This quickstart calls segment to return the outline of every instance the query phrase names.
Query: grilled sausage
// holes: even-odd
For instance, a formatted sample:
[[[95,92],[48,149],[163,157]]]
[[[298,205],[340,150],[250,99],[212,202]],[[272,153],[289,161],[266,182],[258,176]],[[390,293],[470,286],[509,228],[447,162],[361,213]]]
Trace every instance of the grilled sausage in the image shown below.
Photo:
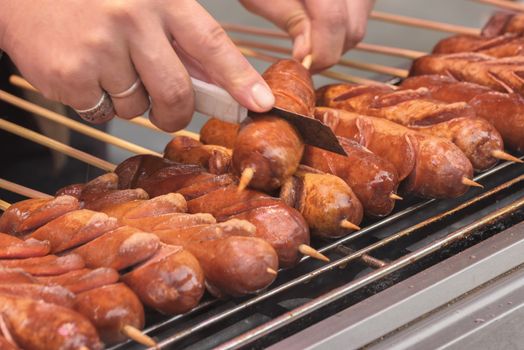
[[[214,225],[201,225],[177,229],[155,231],[162,241],[169,244],[180,245],[192,253],[200,263],[203,269],[208,290],[218,297],[227,295],[234,296],[240,296],[253,293],[266,287],[273,282],[275,275],[268,272],[268,268],[276,271],[278,267],[278,259],[275,251],[266,241],[253,237],[256,228],[246,221],[238,220],[232,220]]]
[[[520,56],[497,59],[480,53],[456,53],[458,54],[438,55],[429,55],[420,57],[414,61],[410,71],[410,76],[430,74],[441,74],[450,76],[458,80],[476,83],[498,91],[511,93],[515,92],[522,96],[524,93],[523,75],[524,77],[524,57]]]
[[[75,210],[80,209],[80,204],[78,200],[71,196],[60,196],[55,198],[45,199],[30,199],[18,202],[10,206],[0,217],[0,231],[9,234],[19,236],[23,235],[68,212]]]
[[[68,289],[58,285],[52,286],[47,286],[34,283],[30,283],[4,284],[0,283],[0,294],[8,294],[16,297],[29,298],[36,300],[40,300],[45,302],[54,304],[69,308],[73,308],[75,301],[75,295]]]
[[[520,34],[524,33],[524,15],[517,12],[499,11],[493,14],[483,28],[481,34],[483,37],[487,37],[489,38],[504,34],[505,33],[511,33]]]
[[[233,149],[233,168],[238,176],[246,169],[250,167],[254,172],[253,178],[250,183],[251,187],[264,191],[271,191],[280,187],[285,179],[289,177],[296,171],[302,155],[304,146],[301,137],[289,123],[277,117],[268,115],[255,117],[241,127],[238,133]],[[312,114],[314,103],[314,92],[309,72],[298,62],[294,60],[281,60],[274,64],[265,72],[263,76],[275,95],[275,106],[308,116]]]
[[[521,153],[524,152],[524,139],[522,136],[524,133],[524,99],[519,95],[514,93],[510,94],[497,92],[483,86],[466,82],[460,82],[450,77],[439,75],[425,75],[419,76],[411,77],[403,81],[401,85],[402,88],[412,89],[424,86],[429,89],[433,97],[444,102],[466,102],[473,107],[477,116],[488,120],[500,133],[506,146]]]
[[[0,260],[0,267],[9,268],[19,268],[34,276],[49,276],[62,274],[67,272],[84,268],[85,263],[80,255],[76,254],[68,254],[70,255],[60,257],[53,255],[49,255],[41,257],[28,258],[24,259],[4,259]]]
[[[51,245],[49,241],[45,240],[29,239],[25,241],[10,235],[0,233],[0,259],[19,258],[27,258],[47,255],[50,251]]]
[[[70,309],[61,306],[5,294],[0,294],[0,314],[5,322],[9,327],[9,332],[13,339],[21,348],[29,350],[66,349],[76,350],[83,346],[93,350],[97,350],[103,348],[95,329],[85,317]]]
[[[476,52],[499,58],[518,56],[524,54],[524,40],[519,35],[508,33],[507,34],[489,38],[479,36],[467,35],[457,35],[446,38],[440,41],[434,48],[432,54],[446,54],[464,52]]]
[[[353,140],[339,137],[339,141],[347,154],[347,157],[342,156],[310,146],[306,147],[302,163],[309,166],[337,176],[343,179],[352,189],[362,204],[365,214],[372,216],[384,216],[390,213],[393,209],[395,200],[391,198],[391,194],[396,193],[399,183],[397,172],[391,163],[379,157]]]
[[[90,268],[105,267],[110,267],[119,270],[132,266],[149,258],[158,250],[160,243],[158,237],[152,234],[143,232],[138,229],[128,226],[121,226],[73,250],[73,252],[81,256],[85,261],[86,266]]]
[[[375,95],[375,93],[365,93],[348,97],[341,91],[331,92],[330,89],[324,91],[324,99],[327,106],[353,111],[363,114],[384,118],[433,136],[442,137],[454,142],[466,155],[476,170],[485,170],[495,165],[498,159],[493,156],[494,152],[503,150],[503,144],[502,137],[492,124],[481,118],[476,117],[474,109],[465,102],[458,102],[449,104],[429,97],[429,91],[425,88],[420,88],[416,90],[403,90]],[[349,92],[355,88],[350,85],[346,85]]]
[[[462,183],[463,177],[471,178],[473,171],[472,165],[462,152],[452,143],[443,139],[425,135],[384,119],[360,115],[346,111],[319,107],[316,112],[317,117],[321,119],[332,128],[335,134],[353,139],[373,150],[377,155],[389,158],[392,151],[402,152],[406,155],[404,164],[401,157],[394,158],[397,169],[408,175],[402,186],[404,191],[421,197],[438,198],[451,198],[459,196],[466,192],[468,187]]]
[[[5,284],[25,283],[23,284],[31,283],[38,283],[37,279],[30,274],[26,272],[21,268],[10,268],[0,267],[0,283]]]
[[[231,163],[232,153],[231,149],[216,145],[205,145],[198,141],[192,138],[184,136],[177,136],[170,141],[166,146],[164,152],[164,157],[175,162],[187,164],[195,164],[200,165],[208,170],[212,174],[216,174],[218,175],[230,172],[231,168]]]
[[[118,227],[117,220],[109,217],[105,214],[84,209],[67,213],[49,222],[32,233],[28,237],[32,239],[41,240],[46,240],[51,243],[51,253],[57,253],[80,245],[88,242]]]
[[[111,268],[105,268],[89,269],[85,268],[68,272],[66,273],[54,276],[46,276],[38,277],[36,281],[39,283],[46,285],[59,285],[64,287],[75,293],[80,293],[92,289],[106,285],[116,283],[120,277],[117,271]]]
[[[77,294],[74,309],[89,319],[96,328],[100,337],[105,344],[109,345],[124,341],[128,338],[121,332],[124,326],[132,326],[138,329],[142,329],[144,325],[144,312],[142,304],[136,295],[124,283],[118,283],[98,287]]]
[[[183,248],[175,246],[162,245],[155,255],[147,261],[136,267],[130,272],[122,276],[122,280],[137,294],[143,303],[165,314],[177,314],[187,312],[198,304],[205,290],[204,283],[204,275],[201,266],[193,255]]]
[[[308,171],[304,172],[299,171],[291,178],[286,181],[281,189],[280,196],[286,204],[297,209],[302,215],[308,224],[312,234],[319,237],[332,238],[336,238],[345,235],[351,231],[341,226],[342,220],[347,220],[356,225],[360,224],[363,216],[363,208],[361,203],[348,185],[343,180],[338,177],[333,175]]]
[[[236,124],[225,122],[215,118],[211,118],[203,125],[200,131],[200,142],[207,145],[216,145],[224,147],[229,149],[233,149],[234,145],[240,126]]]

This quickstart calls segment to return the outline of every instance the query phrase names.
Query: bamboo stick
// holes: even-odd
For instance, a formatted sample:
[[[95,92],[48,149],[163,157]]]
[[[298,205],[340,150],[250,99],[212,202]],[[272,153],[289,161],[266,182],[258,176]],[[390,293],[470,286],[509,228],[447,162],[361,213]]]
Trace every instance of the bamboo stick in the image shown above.
[[[53,197],[49,195],[36,190],[31,189],[27,187],[0,178],[0,188],[4,189],[11,192],[30,198],[51,198]]]
[[[386,84],[380,82],[364,78],[362,78],[343,73],[333,71],[329,70],[325,70],[318,74],[328,77],[336,79],[343,81],[357,83],[357,84],[382,85]],[[263,53],[259,51],[254,50],[250,48],[239,46],[239,51],[245,56],[273,63],[277,61],[279,57],[274,56]]]
[[[116,167],[116,165],[101,159],[85,152],[76,149],[70,146],[52,139],[43,135],[10,122],[4,119],[0,119],[0,129],[7,131],[42,145],[58,151],[106,171],[113,171]]]
[[[9,78],[10,83],[20,88],[39,93],[39,91],[35,88],[26,80],[20,76],[16,75],[11,75]],[[158,132],[165,132],[158,128],[147,119],[143,116],[139,116],[130,120],[126,119],[120,119],[127,122],[145,127]],[[196,133],[185,130],[181,130],[170,134],[175,135],[190,137],[199,140],[200,134]]]
[[[8,208],[9,208],[10,205],[11,204],[5,201],[0,199],[0,210],[4,211]]]
[[[364,43],[359,43],[353,48],[356,50],[395,56],[404,58],[413,59],[426,55],[426,53],[414,50],[391,47],[383,45]],[[249,26],[226,23],[222,23],[223,28],[227,31],[253,35],[283,39],[289,39],[289,36],[285,33],[277,30],[265,29]]]
[[[520,3],[515,3],[510,1],[504,0],[505,1],[499,0],[471,0],[475,2],[476,2],[495,6],[506,9],[517,11],[524,11],[524,4]]]
[[[78,132],[94,138],[103,142],[108,143],[136,154],[150,154],[159,156],[161,154],[119,138],[81,123],[37,105],[1,90],[0,91],[0,99],[8,103],[35,114],[63,125]]]
[[[445,32],[461,34],[478,35],[480,34],[480,30],[476,28],[467,27],[459,25],[448,24],[435,21],[420,19],[404,16],[392,14],[376,11],[372,11],[370,18],[387,22],[422,28],[435,30]]]
[[[346,59],[341,59],[338,64],[349,67],[384,74],[401,77],[407,77],[408,71],[404,69],[386,66],[378,64],[374,64],[354,61]],[[233,39],[234,43],[238,46],[261,49],[285,54],[290,55],[292,50],[288,48],[259,42],[246,40],[241,40]]]

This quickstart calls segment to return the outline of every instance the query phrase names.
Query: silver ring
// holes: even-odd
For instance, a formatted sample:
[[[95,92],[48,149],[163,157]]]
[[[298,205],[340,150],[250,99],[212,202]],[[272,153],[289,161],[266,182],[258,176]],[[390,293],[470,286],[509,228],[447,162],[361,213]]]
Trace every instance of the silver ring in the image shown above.
[[[137,79],[135,81],[129,88],[122,92],[118,93],[108,93],[111,98],[124,98],[129,96],[133,94],[139,87],[141,83],[141,81],[139,77],[137,77]]]
[[[95,106],[91,108],[83,110],[75,110],[79,115],[83,119],[89,122],[94,123],[101,123],[112,119],[115,115],[114,108],[110,98],[105,91],[102,96]]]

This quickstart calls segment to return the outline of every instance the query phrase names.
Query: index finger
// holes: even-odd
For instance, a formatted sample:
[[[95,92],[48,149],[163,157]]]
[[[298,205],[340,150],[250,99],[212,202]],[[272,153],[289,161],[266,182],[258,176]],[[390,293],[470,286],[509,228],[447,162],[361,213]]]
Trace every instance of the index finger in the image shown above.
[[[222,28],[196,1],[190,0],[178,1],[167,12],[168,19],[167,23],[170,31],[179,46],[202,66],[212,81],[225,89],[241,104],[251,110],[262,112],[269,110],[274,105],[274,97],[270,89],[263,79],[250,64],[245,57],[241,54]]]

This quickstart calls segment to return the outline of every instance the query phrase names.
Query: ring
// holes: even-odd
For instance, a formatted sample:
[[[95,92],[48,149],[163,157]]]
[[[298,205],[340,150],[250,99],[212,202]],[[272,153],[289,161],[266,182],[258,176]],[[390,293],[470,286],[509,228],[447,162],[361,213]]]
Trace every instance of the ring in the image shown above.
[[[93,123],[101,123],[109,120],[113,118],[115,114],[114,108],[110,98],[105,91],[102,96],[95,106],[91,108],[83,110],[75,110],[83,120]]]
[[[139,77],[137,77],[137,79],[135,81],[129,88],[122,92],[118,93],[108,93],[111,98],[123,98],[127,97],[131,95],[137,90],[141,83],[141,81]]]

